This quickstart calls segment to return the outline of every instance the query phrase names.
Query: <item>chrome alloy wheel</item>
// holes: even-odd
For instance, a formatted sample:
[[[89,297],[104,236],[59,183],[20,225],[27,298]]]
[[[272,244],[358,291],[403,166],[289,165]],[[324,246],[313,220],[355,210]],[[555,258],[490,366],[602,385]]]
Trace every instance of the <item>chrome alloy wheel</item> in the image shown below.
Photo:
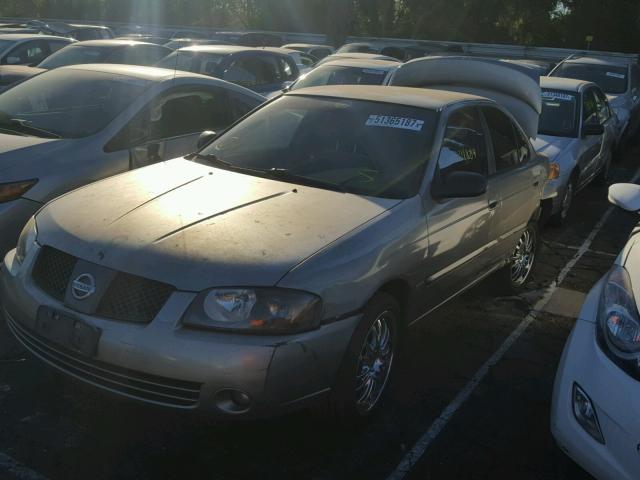
[[[526,281],[532,269],[535,255],[535,234],[532,230],[532,227],[527,227],[518,241],[511,260],[511,281],[518,286],[523,285]]]
[[[383,392],[390,374],[394,353],[393,323],[392,314],[388,311],[384,311],[375,320],[367,333],[358,361],[355,386],[356,409],[362,414],[369,412],[375,407]]]

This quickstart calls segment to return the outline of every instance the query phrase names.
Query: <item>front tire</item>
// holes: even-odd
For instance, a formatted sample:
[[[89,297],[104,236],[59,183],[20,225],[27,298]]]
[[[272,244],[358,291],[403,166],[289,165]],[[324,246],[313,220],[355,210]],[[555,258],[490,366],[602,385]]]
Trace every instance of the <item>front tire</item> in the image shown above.
[[[391,373],[398,343],[399,324],[401,317],[401,310],[396,300],[392,296],[380,291],[366,305],[363,316],[353,335],[339,371],[334,387],[326,405],[329,415],[336,418],[356,420],[368,417],[377,409],[384,395]]]
[[[572,178],[567,184],[564,193],[563,197],[561,201],[560,209],[558,212],[551,216],[550,221],[551,224],[556,227],[560,227],[564,225],[569,215],[570,209],[573,202],[576,186],[576,181]]]

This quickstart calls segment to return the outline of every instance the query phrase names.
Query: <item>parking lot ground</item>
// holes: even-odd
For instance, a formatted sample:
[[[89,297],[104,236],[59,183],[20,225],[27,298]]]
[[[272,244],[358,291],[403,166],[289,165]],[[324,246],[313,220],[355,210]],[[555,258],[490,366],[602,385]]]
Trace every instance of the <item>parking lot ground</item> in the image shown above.
[[[541,233],[544,240],[535,277],[524,294],[512,297],[493,297],[491,280],[485,281],[414,328],[404,340],[383,410],[368,423],[354,427],[329,422],[304,412],[273,419],[238,423],[216,423],[204,417],[146,407],[103,394],[49,371],[15,344],[4,326],[0,326],[0,478],[101,479],[146,479],[181,478],[240,479],[245,478],[386,479],[445,409],[530,312],[608,210],[609,216],[547,304],[522,334],[480,381],[420,457],[415,458],[406,479],[589,479],[588,475],[565,459],[554,443],[548,428],[552,383],[563,346],[581,298],[610,266],[638,219],[617,210],[609,211],[605,187],[589,187],[579,194],[567,226],[561,229],[544,228]],[[615,167],[615,180],[629,180],[638,167],[638,151],[628,153]]]

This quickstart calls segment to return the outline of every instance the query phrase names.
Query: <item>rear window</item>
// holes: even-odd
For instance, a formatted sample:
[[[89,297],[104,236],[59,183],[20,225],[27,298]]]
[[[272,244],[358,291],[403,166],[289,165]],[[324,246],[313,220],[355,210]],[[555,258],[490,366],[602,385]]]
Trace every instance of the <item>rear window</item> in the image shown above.
[[[628,72],[626,67],[587,64],[569,63],[563,63],[553,72],[552,76],[557,77],[564,77],[590,81],[597,84],[605,93],[612,94],[621,94],[627,92],[628,78]]]
[[[547,89],[542,89],[542,110],[539,121],[539,127],[538,132],[543,135],[547,135],[563,137],[573,137],[577,135],[577,123],[579,107],[577,93]]]
[[[96,63],[104,63],[108,56],[113,52],[113,48],[81,46],[70,45],[54,53],[40,63],[38,67],[47,69],[51,69],[69,65]]]
[[[318,68],[312,71],[296,83],[294,89],[317,86],[332,85],[382,85],[387,74],[387,70],[336,66],[328,66]]]

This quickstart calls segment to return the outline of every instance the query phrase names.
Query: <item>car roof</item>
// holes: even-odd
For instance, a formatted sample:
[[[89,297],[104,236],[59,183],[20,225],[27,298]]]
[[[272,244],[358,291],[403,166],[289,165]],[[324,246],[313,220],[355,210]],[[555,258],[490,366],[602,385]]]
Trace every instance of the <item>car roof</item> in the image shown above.
[[[333,85],[329,86],[323,86],[304,88],[288,92],[284,95],[317,96],[370,101],[417,107],[433,110],[439,110],[456,103],[467,101],[488,100],[482,97],[474,95],[450,91],[421,88],[407,87],[373,86],[355,85]]]
[[[191,46],[185,47],[179,49],[178,51],[187,51],[203,53],[230,54],[246,51],[262,51],[262,49],[251,47],[231,45],[195,45]]]
[[[622,58],[610,57],[586,56],[580,56],[576,57],[567,59],[562,63],[578,64],[597,65],[609,66],[613,65],[618,66],[629,66],[630,60]]]
[[[149,42],[145,42],[129,39],[99,39],[97,40],[90,40],[78,42],[74,42],[74,46],[104,47],[134,46],[135,45],[151,45],[158,46]]]
[[[540,76],[540,84],[541,88],[548,88],[558,90],[577,92],[586,87],[596,85],[592,82],[569,78],[560,77]]]
[[[0,34],[0,40],[13,40],[17,41],[22,40],[41,39],[50,40],[65,40],[70,42],[70,43],[75,41],[67,37],[50,35],[24,33],[22,34],[17,33],[11,34]]]
[[[331,66],[350,67],[367,69],[365,68],[380,69],[388,69],[399,66],[402,62],[398,61],[371,59],[351,59],[345,58],[343,59],[330,60],[318,66],[318,68],[323,68],[327,66]]]
[[[304,53],[297,50],[281,47],[258,47],[259,50],[261,50],[278,53],[289,55],[292,54],[297,54]]]
[[[317,44],[299,43],[288,43],[290,44],[283,45],[282,49],[283,48],[325,48],[332,49],[334,48],[328,45]]]
[[[154,81],[160,81],[171,78],[180,77],[194,77],[211,79],[211,77],[184,71],[179,71],[155,67],[129,65],[121,64],[81,64],[65,66],[54,70],[70,69],[109,73],[147,80]]]

